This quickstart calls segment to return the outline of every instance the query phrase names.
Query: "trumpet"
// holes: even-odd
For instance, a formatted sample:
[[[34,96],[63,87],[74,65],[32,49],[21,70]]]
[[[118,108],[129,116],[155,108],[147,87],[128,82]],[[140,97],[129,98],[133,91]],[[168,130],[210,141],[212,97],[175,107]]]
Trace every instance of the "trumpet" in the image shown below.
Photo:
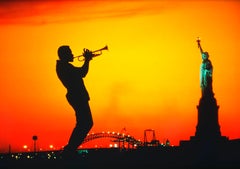
[[[95,57],[101,55],[103,50],[108,50],[108,46],[106,44],[106,46],[100,49],[93,51],[89,51],[92,53],[92,57]],[[73,57],[74,58],[78,58],[79,61],[84,61],[85,59],[81,57],[84,57],[84,54],[81,55]]]

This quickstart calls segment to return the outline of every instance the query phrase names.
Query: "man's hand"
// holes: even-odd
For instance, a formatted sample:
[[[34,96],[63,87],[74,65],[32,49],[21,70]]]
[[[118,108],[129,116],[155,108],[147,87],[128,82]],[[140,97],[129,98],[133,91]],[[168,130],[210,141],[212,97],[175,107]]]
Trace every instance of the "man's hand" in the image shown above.
[[[93,53],[89,50],[84,48],[83,50],[84,52],[83,51],[83,55],[85,59],[86,60],[91,60],[93,56]]]

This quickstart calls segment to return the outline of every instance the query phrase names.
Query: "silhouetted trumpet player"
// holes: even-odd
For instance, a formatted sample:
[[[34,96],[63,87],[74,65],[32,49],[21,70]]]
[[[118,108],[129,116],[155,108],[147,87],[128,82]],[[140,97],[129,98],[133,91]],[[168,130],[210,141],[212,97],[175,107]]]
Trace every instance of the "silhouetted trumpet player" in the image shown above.
[[[88,51],[92,53],[92,57],[95,57],[101,55],[103,50],[108,50],[108,46],[106,44],[106,46],[100,49],[93,51]],[[73,57],[76,58],[78,58],[79,61],[84,61],[84,57],[83,59],[80,58],[85,56],[84,55],[84,54],[81,55]],[[88,50],[84,48],[84,52],[86,50]]]
[[[57,60],[56,69],[57,75],[60,80],[64,86],[67,90],[66,98],[69,103],[75,111],[76,121],[76,125],[72,132],[67,145],[64,148],[62,155],[62,157],[68,159],[74,157],[77,149],[82,143],[93,125],[93,121],[89,103],[90,98],[87,90],[84,84],[83,78],[87,75],[89,68],[89,62],[93,59],[91,58],[102,54],[96,52],[102,52],[102,50],[108,50],[107,46],[101,49],[94,51],[93,52],[87,49],[83,49],[83,54],[79,56],[74,57],[71,50],[69,46],[63,45],[58,48],[58,52],[59,60]],[[82,55],[83,57],[84,64],[80,67],[76,67],[68,62],[73,62],[73,59],[81,57]]]

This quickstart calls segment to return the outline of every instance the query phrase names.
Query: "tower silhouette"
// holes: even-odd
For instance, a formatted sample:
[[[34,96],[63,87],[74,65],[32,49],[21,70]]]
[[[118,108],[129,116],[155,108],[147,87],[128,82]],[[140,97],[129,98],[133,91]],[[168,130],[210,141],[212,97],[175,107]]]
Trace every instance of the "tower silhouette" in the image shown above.
[[[35,134],[32,138],[34,142],[34,153],[38,152],[37,151],[36,144],[36,142],[38,138]]]

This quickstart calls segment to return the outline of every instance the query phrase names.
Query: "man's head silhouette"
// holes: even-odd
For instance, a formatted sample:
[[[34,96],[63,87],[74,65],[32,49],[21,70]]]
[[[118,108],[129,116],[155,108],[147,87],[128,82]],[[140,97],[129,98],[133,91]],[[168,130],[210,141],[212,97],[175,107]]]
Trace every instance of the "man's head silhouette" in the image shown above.
[[[72,62],[73,60],[73,55],[71,50],[69,46],[65,45],[61,46],[58,48],[58,55],[60,60],[68,62]]]

